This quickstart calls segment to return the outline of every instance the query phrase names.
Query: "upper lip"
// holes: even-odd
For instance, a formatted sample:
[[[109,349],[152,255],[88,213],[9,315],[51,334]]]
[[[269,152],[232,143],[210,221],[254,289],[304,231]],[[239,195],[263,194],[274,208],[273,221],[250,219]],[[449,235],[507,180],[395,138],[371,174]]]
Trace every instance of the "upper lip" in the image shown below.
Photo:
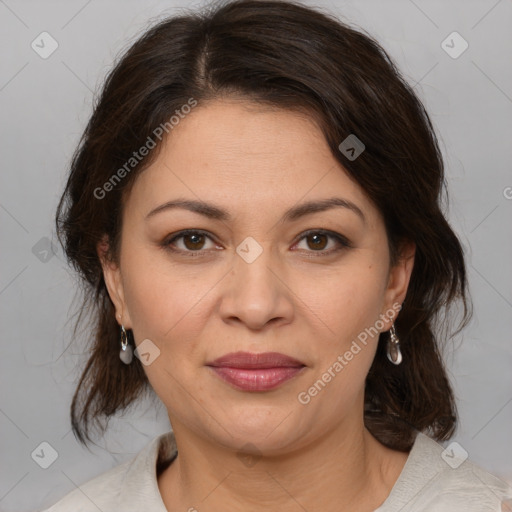
[[[207,366],[220,367],[226,367],[246,369],[258,369],[282,367],[301,367],[306,365],[296,359],[277,352],[256,353],[240,352],[233,352],[220,357],[211,362],[207,363]]]

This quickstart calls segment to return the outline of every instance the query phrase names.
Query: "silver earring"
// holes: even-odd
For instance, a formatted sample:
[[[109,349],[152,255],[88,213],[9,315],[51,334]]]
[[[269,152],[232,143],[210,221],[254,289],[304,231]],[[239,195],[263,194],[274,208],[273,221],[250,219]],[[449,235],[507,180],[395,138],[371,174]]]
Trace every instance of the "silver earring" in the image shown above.
[[[396,332],[393,324],[390,329],[390,337],[387,344],[387,356],[390,362],[398,366],[402,361],[402,354],[400,348],[399,340],[396,334]]]
[[[121,348],[119,356],[122,362],[128,365],[132,362],[133,358],[133,349],[128,342],[128,337],[125,328],[121,324]]]

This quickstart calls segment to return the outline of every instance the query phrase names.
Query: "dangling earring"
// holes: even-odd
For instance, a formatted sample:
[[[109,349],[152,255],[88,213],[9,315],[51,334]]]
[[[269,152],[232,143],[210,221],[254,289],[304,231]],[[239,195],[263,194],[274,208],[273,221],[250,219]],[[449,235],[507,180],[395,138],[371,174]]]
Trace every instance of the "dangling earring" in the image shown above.
[[[132,362],[133,358],[133,348],[128,343],[128,336],[126,331],[123,325],[121,325],[121,349],[119,355],[122,362],[128,365]]]
[[[398,366],[402,361],[402,354],[400,348],[399,340],[396,334],[396,332],[393,324],[390,329],[390,337],[387,344],[387,356],[390,362]]]

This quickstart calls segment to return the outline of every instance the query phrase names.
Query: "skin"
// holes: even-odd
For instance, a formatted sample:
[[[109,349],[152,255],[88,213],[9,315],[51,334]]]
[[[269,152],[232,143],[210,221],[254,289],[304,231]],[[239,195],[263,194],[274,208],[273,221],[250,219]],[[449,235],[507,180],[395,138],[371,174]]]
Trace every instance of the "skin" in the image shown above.
[[[106,283],[120,323],[133,330],[136,345],[148,338],[161,353],[145,370],[152,386],[167,408],[180,455],[158,478],[159,491],[168,510],[251,511],[281,510],[372,511],[384,502],[407,460],[407,454],[386,448],[367,431],[363,422],[364,382],[376,351],[377,335],[305,406],[297,400],[349,348],[358,335],[405,298],[414,260],[414,245],[405,245],[398,265],[390,267],[387,238],[382,215],[332,155],[318,127],[303,114],[255,105],[247,100],[223,99],[198,106],[174,128],[154,163],[137,178],[124,206],[119,262],[109,263],[100,249]],[[237,391],[204,365],[229,352],[240,350],[256,353],[276,351],[301,360],[307,368],[271,392]],[[309,200],[340,197],[355,203],[365,215],[365,222],[349,208],[334,208],[284,223],[279,221],[286,209]],[[214,220],[184,209],[167,209],[146,218],[154,208],[176,198],[206,201],[227,210],[233,217],[230,221]],[[252,237],[264,251],[249,264],[235,250],[248,237]],[[345,236],[353,246],[345,248],[333,238],[321,236],[319,242],[300,235],[310,229],[326,229]],[[207,238],[181,238],[173,242],[176,253],[165,247],[166,238],[186,228],[207,231]],[[251,467],[241,461],[240,453],[256,456]],[[380,331],[389,331],[393,320],[386,320]],[[188,257],[194,250],[203,256]]]

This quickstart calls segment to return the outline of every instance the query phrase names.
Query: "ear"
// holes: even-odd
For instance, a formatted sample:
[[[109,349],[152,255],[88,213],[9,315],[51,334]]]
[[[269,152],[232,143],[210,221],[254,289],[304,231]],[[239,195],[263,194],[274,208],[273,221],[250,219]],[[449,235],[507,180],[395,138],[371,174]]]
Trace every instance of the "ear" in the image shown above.
[[[394,266],[390,269],[387,287],[385,291],[385,299],[384,306],[389,313],[390,310],[394,311],[392,318],[383,311],[382,314],[390,320],[385,320],[386,326],[384,330],[389,330],[394,322],[399,311],[396,305],[401,305],[405,299],[414,264],[416,245],[411,241],[404,241],[399,248],[399,255],[398,260]]]
[[[131,329],[131,320],[126,305],[124,295],[124,291],[120,266],[109,258],[109,244],[108,237],[105,235],[97,245],[97,253],[101,263],[104,279],[108,293],[115,307],[116,313],[116,318],[119,324]]]

